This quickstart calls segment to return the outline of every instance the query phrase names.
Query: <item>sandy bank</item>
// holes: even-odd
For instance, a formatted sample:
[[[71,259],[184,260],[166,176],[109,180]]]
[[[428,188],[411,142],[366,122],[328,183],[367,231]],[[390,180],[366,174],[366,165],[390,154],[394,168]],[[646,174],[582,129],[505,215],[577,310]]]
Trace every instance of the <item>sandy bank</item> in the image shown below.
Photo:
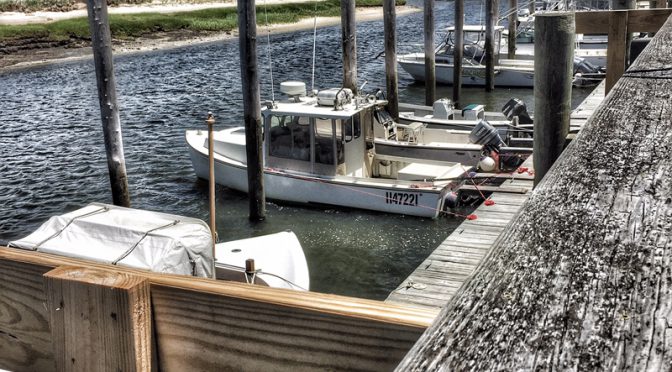
[[[237,37],[237,30],[233,31],[200,35],[182,31],[158,34],[137,39],[132,41],[114,42],[113,49],[115,55],[123,55],[176,48],[192,45],[221,41]],[[87,59],[92,57],[91,47],[72,48],[58,47],[46,48],[22,51],[7,55],[0,55],[0,73],[12,71],[50,64]],[[315,21],[313,18],[307,18],[296,23],[271,25],[270,28],[260,26],[257,31],[260,36],[269,31],[273,34],[312,29]],[[356,13],[356,18],[358,22],[383,18],[382,6],[378,8],[357,8]],[[331,26],[340,24],[340,17],[317,17],[317,27]],[[398,16],[420,11],[420,9],[406,6],[399,6],[396,10]]]

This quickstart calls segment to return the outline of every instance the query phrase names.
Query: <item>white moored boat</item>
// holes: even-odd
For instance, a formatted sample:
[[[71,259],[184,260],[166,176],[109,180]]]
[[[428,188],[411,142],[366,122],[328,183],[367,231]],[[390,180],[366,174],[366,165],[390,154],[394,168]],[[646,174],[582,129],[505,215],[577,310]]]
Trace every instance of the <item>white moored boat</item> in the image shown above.
[[[208,226],[198,219],[163,213],[121,207],[98,203],[93,203],[75,211],[52,217],[27,237],[8,243],[12,247],[162,273],[256,283],[278,288],[308,290],[310,282],[307,263],[300,243],[294,233],[287,231],[248,239],[216,244],[214,258],[212,235]],[[255,260],[255,272],[247,273],[245,263],[249,259]]]
[[[346,89],[321,90],[316,97],[305,97],[283,84],[283,90],[293,95],[289,100],[269,105],[262,110],[264,130],[263,150],[264,162],[264,190],[269,199],[291,202],[363,209],[425,217],[435,218],[448,206],[452,191],[458,188],[459,180],[466,170],[461,164],[454,162],[426,163],[417,159],[399,158],[391,159],[379,156],[366,140],[367,134],[373,130],[375,108],[386,103],[371,97],[355,97]],[[248,192],[244,128],[238,127],[217,131],[214,135],[215,181],[219,184],[244,192]],[[208,165],[207,131],[202,130],[188,130],[186,138],[193,166],[197,176],[205,179],[209,178]]]

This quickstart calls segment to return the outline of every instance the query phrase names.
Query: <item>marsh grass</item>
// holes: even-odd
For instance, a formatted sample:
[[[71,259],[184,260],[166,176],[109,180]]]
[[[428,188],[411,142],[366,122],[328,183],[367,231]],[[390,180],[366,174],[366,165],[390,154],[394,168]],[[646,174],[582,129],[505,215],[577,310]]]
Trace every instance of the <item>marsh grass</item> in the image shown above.
[[[130,39],[153,34],[159,32],[167,32],[185,30],[196,32],[219,32],[230,31],[237,28],[237,12],[235,7],[228,8],[208,9],[187,12],[167,13],[114,14],[110,15],[110,27],[113,39]],[[79,42],[89,40],[90,36],[87,18],[76,18],[43,24],[15,25],[0,25],[0,45],[23,39],[34,39],[44,42],[62,42],[68,40]],[[268,24],[293,23],[305,18],[317,16],[340,16],[340,0],[326,0],[315,3],[298,3],[276,4],[266,6],[262,5],[257,6],[257,21],[260,26],[265,25],[268,18]],[[382,6],[382,0],[357,0],[357,7],[375,7]],[[406,0],[397,0],[398,5],[404,5]]]

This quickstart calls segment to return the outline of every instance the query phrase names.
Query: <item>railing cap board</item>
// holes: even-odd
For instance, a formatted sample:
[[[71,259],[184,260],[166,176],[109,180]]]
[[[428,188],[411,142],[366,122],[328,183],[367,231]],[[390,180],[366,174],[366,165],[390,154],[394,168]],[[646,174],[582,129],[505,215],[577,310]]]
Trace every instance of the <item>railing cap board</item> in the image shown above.
[[[672,205],[672,163],[669,158],[672,151],[672,81],[669,69],[672,58],[672,16],[605,99],[539,185],[475,272],[442,311],[398,367],[397,371],[513,370],[668,370],[672,364],[670,329],[672,322]]]
[[[77,266],[85,266],[99,270],[126,273],[148,279],[152,285],[158,285],[238,298],[255,301],[351,317],[355,317],[389,323],[420,328],[426,328],[436,316],[436,311],[418,309],[400,305],[388,304],[383,302],[336,295],[255,286],[242,283],[218,281],[208,279],[155,273],[147,271],[90,262],[71,258],[4,247],[0,247],[0,260],[7,260],[28,263],[55,268],[62,265]]]
[[[658,31],[672,13],[672,8],[664,9],[619,10],[605,11],[575,11],[576,33],[581,34],[607,34],[610,29],[610,18],[612,13],[627,13],[628,22],[627,24],[628,32],[632,33],[639,32],[654,32]]]

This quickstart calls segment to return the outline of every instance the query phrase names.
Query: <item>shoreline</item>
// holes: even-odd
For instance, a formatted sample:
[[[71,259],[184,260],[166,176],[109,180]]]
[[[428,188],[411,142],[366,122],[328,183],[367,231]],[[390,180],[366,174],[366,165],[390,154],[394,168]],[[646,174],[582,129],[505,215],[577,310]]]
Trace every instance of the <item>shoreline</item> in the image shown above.
[[[200,34],[180,31],[155,34],[129,41],[113,41],[113,50],[114,56],[129,55],[148,52],[174,49],[189,46],[218,42],[238,38],[238,29],[232,31]],[[9,54],[0,57],[0,74],[18,71],[53,64],[79,61],[92,58],[91,46],[73,48],[59,47],[39,48],[24,50]],[[268,31],[272,34],[279,34],[310,29],[314,26],[315,18],[307,18],[295,23],[281,24],[275,24],[268,27],[257,27],[258,36],[264,34]],[[356,9],[356,22],[376,20],[383,18],[383,7]],[[316,23],[318,28],[328,27],[340,24],[340,17],[317,17]],[[397,17],[421,11],[421,9],[406,5],[396,7]]]

